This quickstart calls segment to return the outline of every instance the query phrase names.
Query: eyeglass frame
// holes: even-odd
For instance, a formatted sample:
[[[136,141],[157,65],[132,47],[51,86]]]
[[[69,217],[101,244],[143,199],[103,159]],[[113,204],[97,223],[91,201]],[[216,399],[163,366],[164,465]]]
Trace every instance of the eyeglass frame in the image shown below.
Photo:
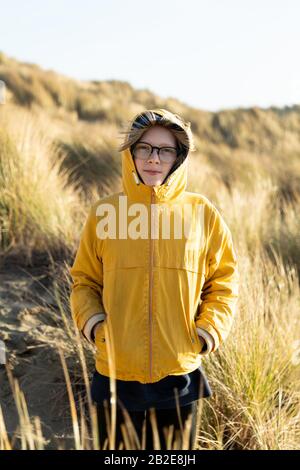
[[[149,155],[146,159],[142,159],[140,160],[147,161],[151,157],[154,149],[157,149],[157,153],[161,163],[172,163],[170,162],[166,162],[162,160],[161,161],[160,152],[163,149],[170,148],[176,150],[176,156],[174,160],[174,163],[180,154],[178,147],[166,146],[161,147],[153,146],[150,143],[142,141],[137,141],[133,146],[132,151],[134,159],[135,158],[139,158],[134,155],[135,146],[140,143],[146,144],[147,145],[151,147],[151,151]]]

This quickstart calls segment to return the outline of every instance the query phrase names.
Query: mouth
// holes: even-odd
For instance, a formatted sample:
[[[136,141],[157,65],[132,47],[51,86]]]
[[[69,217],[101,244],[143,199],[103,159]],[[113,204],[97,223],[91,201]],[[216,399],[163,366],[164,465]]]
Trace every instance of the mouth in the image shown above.
[[[152,175],[160,174],[162,173],[158,171],[144,170],[144,172],[146,172]]]

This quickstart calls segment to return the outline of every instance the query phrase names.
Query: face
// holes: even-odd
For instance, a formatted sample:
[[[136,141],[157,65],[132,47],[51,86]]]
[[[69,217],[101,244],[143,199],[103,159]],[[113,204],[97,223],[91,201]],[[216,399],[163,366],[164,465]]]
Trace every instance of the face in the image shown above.
[[[155,148],[148,160],[143,160],[136,158],[134,159],[136,168],[144,183],[149,186],[157,186],[161,185],[169,171],[172,167],[175,161],[165,163],[160,161],[157,151]],[[151,144],[152,146],[163,147],[176,147],[176,139],[172,132],[165,128],[157,125],[150,128],[145,132],[139,140]]]

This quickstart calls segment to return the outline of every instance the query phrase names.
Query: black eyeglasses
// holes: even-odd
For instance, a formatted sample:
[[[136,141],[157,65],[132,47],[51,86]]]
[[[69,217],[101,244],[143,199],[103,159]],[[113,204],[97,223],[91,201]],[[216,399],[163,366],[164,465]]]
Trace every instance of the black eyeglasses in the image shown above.
[[[162,147],[152,146],[151,144],[144,142],[140,141],[134,145],[133,150],[133,157],[143,160],[148,160],[152,153],[154,149],[156,149],[161,162],[166,163],[170,163],[174,161],[177,157],[178,153],[177,152],[177,148],[171,147]]]

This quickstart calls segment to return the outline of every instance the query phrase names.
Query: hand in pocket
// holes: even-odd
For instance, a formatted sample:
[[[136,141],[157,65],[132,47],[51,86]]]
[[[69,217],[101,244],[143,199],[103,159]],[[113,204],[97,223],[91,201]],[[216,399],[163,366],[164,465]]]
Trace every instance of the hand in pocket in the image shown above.
[[[104,326],[105,320],[104,320],[100,322],[94,327],[94,340],[95,344],[99,344],[99,342],[105,342],[105,337]]]

